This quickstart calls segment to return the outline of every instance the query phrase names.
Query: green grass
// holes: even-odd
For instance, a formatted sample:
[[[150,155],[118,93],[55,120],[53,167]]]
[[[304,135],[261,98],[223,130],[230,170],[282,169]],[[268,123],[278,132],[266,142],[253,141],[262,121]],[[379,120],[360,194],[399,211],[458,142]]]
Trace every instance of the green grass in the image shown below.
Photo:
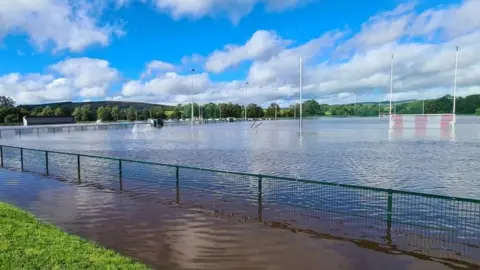
[[[92,242],[86,241],[79,237],[68,234],[58,229],[54,226],[45,224],[39,221],[29,213],[4,203],[0,202],[0,269],[149,269],[148,267],[122,256],[115,252],[106,249]]]

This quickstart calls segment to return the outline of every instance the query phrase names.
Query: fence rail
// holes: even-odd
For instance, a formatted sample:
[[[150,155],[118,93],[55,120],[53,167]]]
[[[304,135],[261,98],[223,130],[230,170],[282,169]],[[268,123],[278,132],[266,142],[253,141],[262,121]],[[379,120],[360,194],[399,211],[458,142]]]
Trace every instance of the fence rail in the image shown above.
[[[480,248],[480,200],[370,187],[316,181],[251,173],[245,173],[187,166],[101,156],[34,149],[0,145],[0,167],[32,172],[48,176],[53,176],[83,184],[87,183],[118,190],[142,190],[146,192],[158,187],[176,203],[191,200],[198,191],[202,192],[202,200],[215,200],[215,207],[227,211],[238,211],[239,204],[248,208],[241,214],[252,215],[258,220],[268,222],[283,222],[288,225],[309,229],[320,219],[334,221],[333,229],[340,227],[347,229],[360,226],[358,219],[362,219],[362,233],[366,234],[365,228],[374,229],[374,234],[379,233],[386,242],[390,243],[396,239],[415,238],[439,240],[441,245],[448,242],[476,249]],[[161,194],[155,190],[156,195]]]
[[[132,128],[136,125],[152,125],[149,123],[144,122],[140,123],[129,122],[127,123],[116,123],[94,124],[82,124],[60,125],[31,126],[26,126],[11,128],[0,128],[0,138],[4,137],[13,136],[22,136],[27,135],[34,134],[38,135],[46,133],[54,134],[64,132],[70,133],[71,132],[78,132],[95,131],[117,129],[127,129]]]

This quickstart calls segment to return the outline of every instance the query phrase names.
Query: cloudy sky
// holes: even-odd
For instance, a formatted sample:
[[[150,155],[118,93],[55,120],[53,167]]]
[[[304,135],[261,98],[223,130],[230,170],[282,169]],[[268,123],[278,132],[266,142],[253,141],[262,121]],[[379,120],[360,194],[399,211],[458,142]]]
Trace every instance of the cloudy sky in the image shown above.
[[[194,102],[253,102],[265,105],[273,101],[286,105],[299,98],[299,58],[304,58],[303,79],[304,97],[332,104],[382,100],[388,99],[391,58],[394,54],[394,99],[410,99],[433,98],[453,93],[456,46],[459,46],[458,81],[458,95],[480,93],[480,0],[418,0],[414,1],[384,0],[113,0],[0,0],[0,95],[12,96],[19,104],[27,104],[60,101],[105,100],[127,100],[169,104],[190,102],[193,94]]]

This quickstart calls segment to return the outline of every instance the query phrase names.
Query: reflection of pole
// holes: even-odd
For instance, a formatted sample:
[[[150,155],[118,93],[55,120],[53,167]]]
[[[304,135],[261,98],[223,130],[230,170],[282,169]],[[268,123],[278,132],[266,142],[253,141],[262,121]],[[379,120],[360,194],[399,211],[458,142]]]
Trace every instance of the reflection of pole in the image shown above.
[[[390,82],[390,104],[389,115],[393,114],[392,113],[392,102],[393,86],[393,75],[394,61],[394,57],[392,53],[391,65],[391,69]]]
[[[300,96],[300,110],[299,115],[300,113],[300,118],[299,129],[300,135],[302,134],[303,124],[303,114],[302,110],[303,102],[303,64],[303,59],[304,58],[300,57],[300,76],[299,80]]]

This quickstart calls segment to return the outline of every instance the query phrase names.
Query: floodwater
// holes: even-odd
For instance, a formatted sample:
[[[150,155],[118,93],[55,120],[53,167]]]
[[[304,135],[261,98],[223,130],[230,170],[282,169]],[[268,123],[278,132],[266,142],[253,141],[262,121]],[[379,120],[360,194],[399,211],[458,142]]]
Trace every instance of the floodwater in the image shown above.
[[[298,121],[266,121],[256,128],[252,128],[250,123],[231,123],[204,125],[167,127],[160,129],[145,129],[139,126],[137,134],[123,130],[99,131],[49,134],[4,138],[4,144],[26,147],[136,159],[171,164],[187,165],[233,171],[257,173],[315,180],[403,190],[460,197],[476,198],[480,197],[480,162],[478,162],[478,151],[480,147],[480,117],[458,116],[455,128],[401,129],[389,130],[387,118],[324,118],[317,120],[305,120],[303,136],[298,137]]]
[[[139,125],[134,132],[127,129],[45,134],[2,137],[0,144],[25,147],[156,162],[263,174],[263,178],[181,168],[177,174],[172,167],[124,161],[120,178],[118,160],[108,160],[49,153],[49,175],[60,179],[119,190],[119,178],[123,179],[123,189],[135,192],[134,206],[106,204],[109,211],[124,207],[127,217],[121,217],[127,221],[139,218],[131,212],[161,213],[162,218],[172,211],[151,205],[142,205],[137,199],[151,198],[188,208],[195,207],[229,216],[257,218],[275,227],[310,230],[317,236],[325,234],[339,238],[358,239],[375,242],[396,252],[413,252],[422,256],[458,259],[476,262],[480,261],[480,204],[400,193],[395,193],[393,197],[382,191],[355,189],[333,185],[322,185],[294,180],[301,178],[306,179],[471,198],[478,198],[480,194],[480,163],[476,162],[480,139],[480,117],[458,117],[456,128],[388,129],[388,119],[376,118],[327,118],[305,121],[302,137],[298,133],[298,121],[267,121],[256,127],[249,123],[231,123],[169,127],[154,129]],[[46,173],[46,153],[24,150],[24,170],[40,174]],[[5,168],[20,169],[19,149],[3,148]],[[76,205],[80,210],[94,208],[104,200],[94,198],[90,205]],[[389,205],[393,206],[392,214],[393,226],[384,223]],[[207,223],[205,229],[200,225],[200,231],[216,230],[217,223]],[[74,221],[72,229],[82,223],[87,233],[92,224]],[[265,175],[290,176],[293,180],[277,179]],[[253,227],[250,221],[247,227],[231,227],[235,231]],[[56,199],[47,186],[39,189],[49,194]],[[171,220],[185,220],[172,212]],[[262,228],[253,238],[265,233]],[[50,203],[43,201],[38,205],[46,204],[48,209]],[[257,251],[248,244],[244,248]],[[250,269],[270,269],[265,266],[259,267]],[[146,228],[146,234],[150,235],[153,231]],[[179,186],[174,185],[179,178]],[[212,265],[205,269],[215,269]],[[287,248],[285,254],[292,251]]]
[[[351,241],[321,237],[271,228],[260,223],[244,223],[234,219],[221,218],[207,214],[204,210],[165,204],[143,198],[137,198],[128,193],[116,193],[108,190],[79,185],[75,185],[33,175],[0,169],[0,200],[16,205],[30,211],[43,220],[55,224],[64,230],[98,242],[121,253],[159,269],[264,269],[269,270],[312,269],[446,269],[456,267],[463,269],[475,269],[474,265],[423,256],[417,256],[413,253],[404,253],[365,241]]]

